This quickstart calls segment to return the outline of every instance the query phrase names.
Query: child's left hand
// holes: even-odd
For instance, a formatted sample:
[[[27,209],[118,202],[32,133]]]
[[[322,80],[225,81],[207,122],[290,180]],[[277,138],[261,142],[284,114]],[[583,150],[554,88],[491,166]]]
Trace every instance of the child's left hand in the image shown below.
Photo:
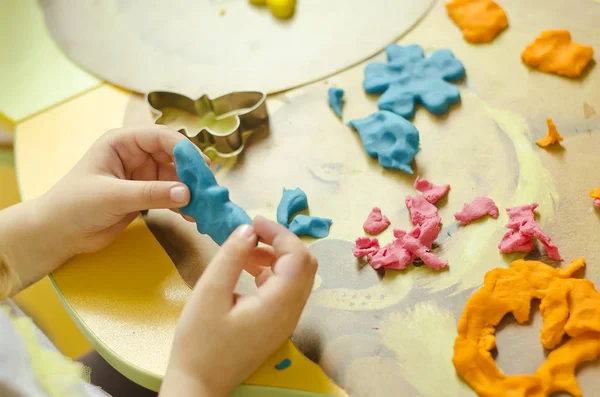
[[[20,223],[11,226],[10,230],[0,230],[0,253],[5,252],[6,259],[19,276],[21,288],[48,274],[74,255],[96,251],[108,245],[134,220],[142,210],[163,208],[176,210],[186,205],[190,199],[189,189],[177,177],[173,155],[174,146],[185,137],[179,133],[164,126],[117,129],[108,132],[98,139],[80,161],[48,192],[38,199],[23,203],[2,212],[1,224]]]
[[[45,198],[49,203],[49,207],[60,213],[63,226],[68,229],[70,239],[73,243],[72,249],[74,254],[93,252],[105,247],[137,217],[142,210],[155,209],[177,209],[187,205],[190,199],[190,193],[188,187],[179,181],[174,164],[173,149],[179,141],[186,138],[178,132],[162,126],[119,129],[109,131],[96,141],[78,164],[47,193]],[[204,156],[208,163],[208,157]]]

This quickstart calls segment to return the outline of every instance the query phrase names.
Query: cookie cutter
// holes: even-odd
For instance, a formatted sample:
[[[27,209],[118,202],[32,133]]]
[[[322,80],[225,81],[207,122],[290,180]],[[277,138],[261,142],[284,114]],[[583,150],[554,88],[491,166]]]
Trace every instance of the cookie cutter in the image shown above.
[[[241,153],[247,140],[254,132],[268,128],[269,117],[266,105],[266,94],[258,91],[241,91],[228,94],[212,99],[206,94],[195,100],[178,93],[166,91],[154,91],[146,94],[146,101],[156,116],[154,120],[155,124],[162,124],[177,130],[190,139],[193,143],[210,156],[211,152],[220,157],[232,157]]]

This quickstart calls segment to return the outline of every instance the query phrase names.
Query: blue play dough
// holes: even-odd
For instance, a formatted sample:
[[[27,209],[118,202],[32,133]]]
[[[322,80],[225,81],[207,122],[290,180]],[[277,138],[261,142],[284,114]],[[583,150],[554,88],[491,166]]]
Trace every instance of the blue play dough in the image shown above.
[[[329,105],[340,118],[342,115],[342,99],[344,95],[344,90],[336,87],[331,87],[328,91],[328,101]]]
[[[283,191],[282,198],[277,208],[277,222],[289,228],[289,218],[293,215],[308,208],[308,202],[306,194],[299,188],[289,190],[284,188]]]
[[[183,214],[193,217],[197,224],[197,228],[200,233],[207,234],[218,244],[222,246],[224,242],[237,227],[243,224],[252,224],[252,220],[243,209],[230,201],[228,188],[219,186],[212,172],[194,144],[185,139],[177,143],[174,149],[176,171],[180,180],[189,187],[191,194],[191,199],[188,205],[180,209]]]
[[[291,366],[292,363],[290,359],[287,358],[283,360],[278,364],[275,367],[276,370],[282,370],[286,369]]]
[[[277,208],[277,222],[285,226],[298,236],[303,236],[307,235],[316,238],[323,238],[328,236],[330,225],[333,220],[329,219],[316,217],[299,214],[295,216],[290,224],[289,220],[291,216],[301,211],[308,209],[308,202],[306,194],[299,188],[294,189],[283,189],[282,198]]]
[[[410,164],[419,149],[419,132],[413,124],[404,118],[394,113],[387,111],[378,111],[363,119],[349,121],[351,122],[347,123],[359,132],[363,145],[369,156],[378,158],[379,164],[385,168],[398,169],[410,174],[414,174]]]
[[[463,64],[447,49],[437,50],[425,59],[423,50],[419,45],[400,46],[394,43],[386,48],[388,63],[377,62],[368,64],[365,70],[363,85],[366,92],[372,94],[383,93],[377,103],[380,110],[389,110],[407,119],[414,117],[416,102],[420,102],[430,112],[437,115],[447,112],[451,105],[460,101],[460,94],[459,89],[448,82],[464,77],[465,71]]]
[[[293,219],[289,226],[290,231],[291,231],[298,236],[310,236],[316,238],[323,238],[328,236],[332,219],[322,218],[298,214]]]

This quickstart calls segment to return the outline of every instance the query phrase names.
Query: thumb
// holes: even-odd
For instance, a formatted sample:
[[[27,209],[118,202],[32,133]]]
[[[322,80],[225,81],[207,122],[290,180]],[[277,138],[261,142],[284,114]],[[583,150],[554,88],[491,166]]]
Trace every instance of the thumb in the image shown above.
[[[232,296],[238,280],[256,245],[257,235],[252,225],[240,225],[225,242],[208,266],[200,278],[196,289],[199,291],[200,295],[210,295],[212,300],[218,296],[218,298],[225,298],[225,300],[217,299],[228,304],[230,308],[233,303]]]
[[[151,209],[173,209],[183,207],[189,203],[190,199],[190,192],[188,187],[184,184],[180,182],[166,181],[138,181],[122,180],[116,188],[116,192],[112,195],[112,199],[117,211],[124,214]]]

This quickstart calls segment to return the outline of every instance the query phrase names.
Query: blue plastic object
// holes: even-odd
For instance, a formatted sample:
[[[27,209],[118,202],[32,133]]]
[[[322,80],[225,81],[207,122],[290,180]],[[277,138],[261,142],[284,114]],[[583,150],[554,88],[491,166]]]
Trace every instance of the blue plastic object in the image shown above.
[[[191,199],[188,205],[180,209],[182,213],[195,219],[198,231],[203,234],[208,234],[217,244],[222,245],[234,230],[242,224],[252,224],[252,220],[243,209],[230,201],[228,189],[218,185],[214,175],[204,160],[196,146],[186,138],[177,143],[174,149],[174,155],[177,175],[181,181],[189,187],[191,194]]]
[[[366,66],[363,84],[365,91],[371,94],[383,93],[377,103],[380,110],[388,110],[410,120],[414,115],[416,102],[422,103],[425,108],[433,114],[439,115],[447,112],[451,105],[460,101],[460,94],[459,89],[448,82],[464,77],[465,71],[463,64],[447,49],[437,50],[425,59],[423,50],[419,45],[400,46],[395,43],[385,48],[389,63],[374,62]]]
[[[310,236],[316,238],[323,238],[328,236],[332,219],[322,218],[298,214],[293,219],[289,226],[290,231],[291,231],[298,236]]]
[[[419,132],[413,124],[404,118],[394,113],[387,111],[378,111],[363,119],[355,120],[350,121],[348,124],[357,130],[360,135],[363,145],[369,156],[378,158],[379,164],[385,168],[398,169],[412,175],[413,171],[410,164],[417,153],[419,149]]]
[[[291,216],[308,208],[308,202],[306,194],[300,188],[292,189],[283,189],[282,198],[277,208],[277,222],[289,228],[289,221]]]
[[[338,116],[342,118],[342,101],[344,94],[344,90],[336,87],[331,87],[328,91],[328,101],[329,105]]]

